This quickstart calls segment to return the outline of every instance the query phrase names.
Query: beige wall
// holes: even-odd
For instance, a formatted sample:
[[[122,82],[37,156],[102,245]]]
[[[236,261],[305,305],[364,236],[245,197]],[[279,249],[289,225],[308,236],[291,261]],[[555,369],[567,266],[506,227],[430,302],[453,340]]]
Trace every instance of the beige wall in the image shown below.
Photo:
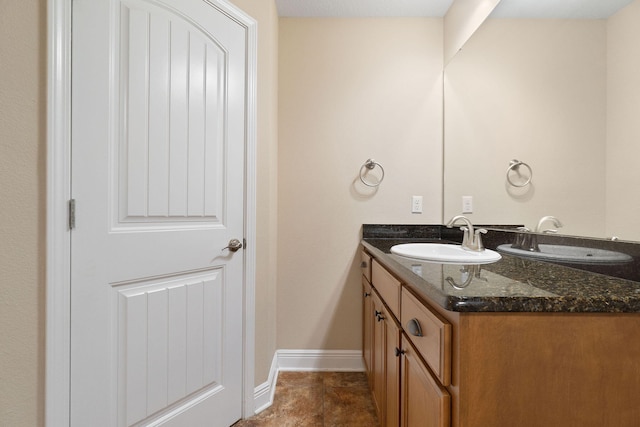
[[[357,249],[362,223],[439,223],[441,219],[441,119],[442,19],[345,19],[281,18],[279,47],[278,276],[277,314],[277,348],[282,349],[361,349],[361,292]],[[370,156],[383,165],[387,175],[376,193],[359,183],[358,170]],[[412,195],[424,195],[424,213],[420,215],[410,213]]]
[[[46,107],[46,2],[37,0],[0,1],[0,414],[0,426],[38,426],[43,424],[44,412],[44,342],[45,269],[46,125],[45,121]]]
[[[255,382],[258,386],[267,380],[271,364],[276,348],[276,289],[277,243],[277,110],[278,95],[277,70],[278,18],[274,0],[259,1],[251,0],[233,0],[231,1],[258,22],[258,70],[257,93],[258,108],[257,115],[258,126],[257,135],[257,234],[256,296],[256,312],[255,337],[256,341]]]
[[[640,109],[640,28],[640,1],[636,0],[627,7],[609,19],[607,25],[607,46],[608,60],[607,87],[608,91],[607,144],[607,195],[606,199],[607,235],[615,235],[634,240],[640,240],[640,227],[636,224],[640,213],[640,200],[637,196],[637,188],[640,181],[640,169],[637,162],[640,157],[640,123],[638,116]]]
[[[563,234],[604,235],[605,223],[605,184],[606,96],[606,25],[604,20],[582,21],[488,19],[447,66],[445,76],[445,219],[461,212],[461,196],[474,196],[474,213],[468,216],[474,223],[523,223],[533,230],[541,216],[554,215],[564,222]],[[513,158],[529,163],[533,170],[533,184],[521,190],[506,185],[506,169]]]

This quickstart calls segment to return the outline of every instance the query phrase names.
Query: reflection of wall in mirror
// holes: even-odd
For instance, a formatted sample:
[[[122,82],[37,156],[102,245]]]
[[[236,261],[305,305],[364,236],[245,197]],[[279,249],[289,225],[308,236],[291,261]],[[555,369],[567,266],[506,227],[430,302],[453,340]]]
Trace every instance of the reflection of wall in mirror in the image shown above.
[[[607,78],[608,92],[607,150],[606,203],[606,235],[616,235],[627,239],[640,240],[640,198],[638,194],[640,187],[640,169],[637,164],[640,157],[640,24],[640,0],[636,0],[620,12],[609,19],[607,23],[607,36],[608,68]]]
[[[606,106],[619,97],[628,97],[640,80],[640,63],[630,64],[630,50],[638,51],[637,42],[628,46],[620,40],[625,32],[636,31],[633,40],[640,40],[640,32],[633,23],[639,22],[638,0],[608,20],[488,19],[446,68],[445,81],[445,218],[459,213],[461,196],[473,194],[475,211],[470,217],[477,223],[524,223],[532,228],[543,215],[554,215],[565,223],[564,234],[595,236],[617,235],[624,239],[640,240],[640,225],[636,231],[627,230],[630,219],[618,218],[626,210],[640,213],[640,205],[632,209],[629,192],[634,187],[628,182],[632,167],[619,168],[623,161],[615,159],[616,154],[629,162],[638,157],[624,154],[616,148],[631,140],[634,134],[622,130],[625,114],[631,122],[640,110],[639,103],[626,101],[622,112]],[[515,189],[506,184],[506,169],[513,158],[527,162],[534,170],[533,184],[522,189]],[[611,72],[613,60],[622,64],[628,75],[620,76]],[[640,100],[640,94],[636,90],[635,101]],[[640,176],[632,181],[640,183]]]
[[[468,40],[497,5],[501,0],[455,0],[444,17],[444,47],[443,52],[445,64],[449,62]]]

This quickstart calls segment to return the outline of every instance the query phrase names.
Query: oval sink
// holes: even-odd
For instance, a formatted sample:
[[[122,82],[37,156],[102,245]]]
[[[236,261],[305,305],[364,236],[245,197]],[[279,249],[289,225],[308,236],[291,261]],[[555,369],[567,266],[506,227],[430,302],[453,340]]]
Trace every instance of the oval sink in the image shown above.
[[[626,254],[619,252],[594,248],[559,245],[539,244],[539,252],[522,249],[512,248],[510,244],[504,244],[497,247],[497,250],[504,253],[526,257],[535,259],[559,262],[581,264],[612,264],[627,263],[633,261],[632,257]]]
[[[462,246],[453,244],[427,243],[410,243],[406,244],[395,245],[391,249],[391,253],[405,257],[416,259],[445,263],[474,264],[482,264],[495,262],[501,259],[501,255],[494,251],[487,249],[480,252],[469,251],[462,248]]]

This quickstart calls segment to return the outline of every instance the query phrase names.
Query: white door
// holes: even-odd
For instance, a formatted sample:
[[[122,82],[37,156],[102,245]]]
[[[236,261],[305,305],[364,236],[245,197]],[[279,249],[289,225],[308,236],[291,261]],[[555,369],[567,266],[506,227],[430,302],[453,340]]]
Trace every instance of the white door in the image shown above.
[[[205,426],[228,426],[241,417],[242,391],[243,249],[233,252],[225,248],[231,239],[243,240],[244,216],[244,182],[246,29],[205,0],[73,0],[72,129],[72,195],[76,202],[76,228],[72,230],[71,337],[71,425],[80,427],[156,425],[188,427]]]

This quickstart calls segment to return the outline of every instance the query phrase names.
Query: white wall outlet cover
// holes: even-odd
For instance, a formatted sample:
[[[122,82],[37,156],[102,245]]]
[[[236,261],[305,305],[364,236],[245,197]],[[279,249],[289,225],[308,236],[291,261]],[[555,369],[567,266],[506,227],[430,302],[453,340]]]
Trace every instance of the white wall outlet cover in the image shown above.
[[[414,213],[422,213],[423,209],[423,196],[412,196],[412,205],[411,212]]]

